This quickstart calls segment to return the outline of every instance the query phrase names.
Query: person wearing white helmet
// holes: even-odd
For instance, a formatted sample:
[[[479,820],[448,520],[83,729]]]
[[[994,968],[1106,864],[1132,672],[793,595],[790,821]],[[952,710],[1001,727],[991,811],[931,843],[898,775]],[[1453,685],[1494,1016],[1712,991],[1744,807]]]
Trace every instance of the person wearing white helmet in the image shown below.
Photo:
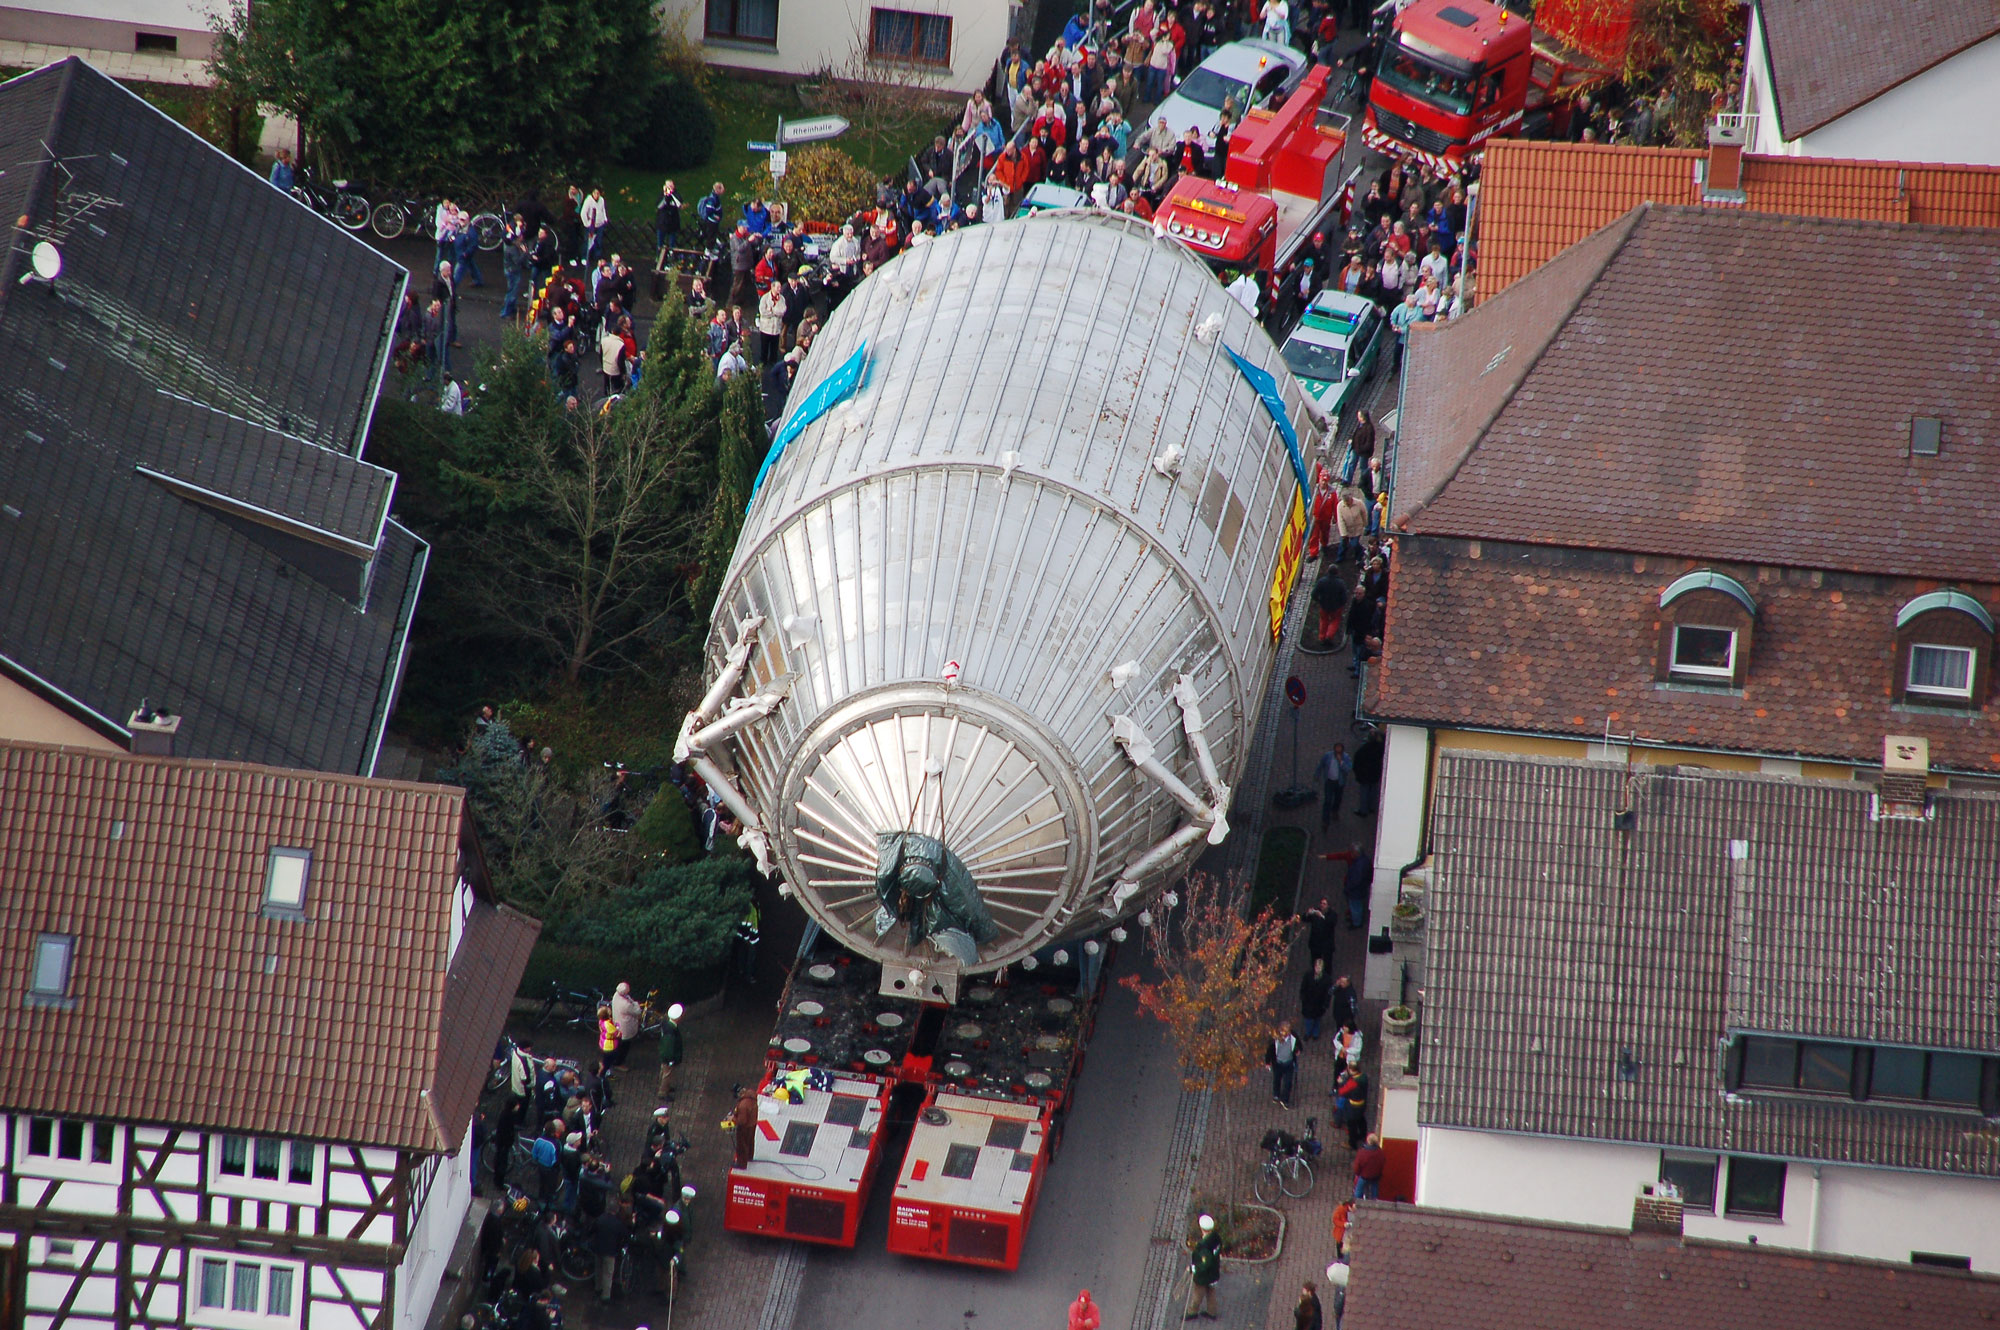
[[[659,1045],[660,1067],[656,1095],[659,1100],[670,1101],[673,1096],[673,1078],[675,1069],[684,1056],[684,1041],[678,1024],[684,1013],[683,1005],[676,1003],[667,1008],[666,1018],[660,1028]]]
[[[1218,1319],[1216,1290],[1221,1272],[1221,1238],[1216,1229],[1216,1222],[1210,1214],[1202,1213],[1197,1220],[1199,1233],[1189,1244],[1191,1259],[1192,1298],[1183,1320],[1194,1319],[1198,1316],[1208,1319]]]

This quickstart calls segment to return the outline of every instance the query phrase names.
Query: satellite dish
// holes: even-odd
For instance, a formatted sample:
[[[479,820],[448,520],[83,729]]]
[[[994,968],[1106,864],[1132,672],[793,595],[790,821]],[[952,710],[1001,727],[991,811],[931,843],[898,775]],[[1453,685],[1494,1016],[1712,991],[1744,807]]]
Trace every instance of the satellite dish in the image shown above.
[[[51,242],[45,240],[36,242],[31,251],[31,262],[35,275],[46,281],[53,281],[60,273],[62,266],[62,256],[57,247]]]

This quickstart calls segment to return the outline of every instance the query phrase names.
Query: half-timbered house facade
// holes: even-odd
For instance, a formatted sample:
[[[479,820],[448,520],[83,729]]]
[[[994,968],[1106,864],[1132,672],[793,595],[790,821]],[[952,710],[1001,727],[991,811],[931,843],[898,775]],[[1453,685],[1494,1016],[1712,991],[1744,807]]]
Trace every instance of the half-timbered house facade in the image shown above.
[[[459,789],[29,744],[0,744],[0,989],[0,1160],[0,1330],[116,1330],[144,1326],[239,1330],[416,1330],[424,1324],[471,1199],[470,1120],[537,924],[492,899]]]

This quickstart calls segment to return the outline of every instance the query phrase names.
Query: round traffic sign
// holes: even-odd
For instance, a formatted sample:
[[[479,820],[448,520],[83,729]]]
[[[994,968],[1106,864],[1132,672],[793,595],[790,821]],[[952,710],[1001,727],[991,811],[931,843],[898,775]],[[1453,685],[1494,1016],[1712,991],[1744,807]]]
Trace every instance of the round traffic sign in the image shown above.
[[[1306,690],[1302,679],[1295,675],[1288,678],[1285,684],[1285,690],[1287,697],[1293,706],[1302,707],[1306,701]]]

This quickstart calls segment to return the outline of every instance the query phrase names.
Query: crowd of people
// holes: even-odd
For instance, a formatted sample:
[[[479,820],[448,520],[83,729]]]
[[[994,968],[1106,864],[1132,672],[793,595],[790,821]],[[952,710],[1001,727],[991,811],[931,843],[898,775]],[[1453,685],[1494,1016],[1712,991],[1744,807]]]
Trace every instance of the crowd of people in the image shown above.
[[[684,1194],[671,1123],[672,1077],[684,1051],[678,1005],[670,1009],[660,1027],[657,1099],[638,1164],[620,1179],[608,1161],[605,1118],[615,1105],[614,1085],[643,1030],[641,1005],[621,983],[609,1002],[597,1009],[597,1058],[588,1071],[552,1056],[537,1058],[531,1039],[503,1040],[493,1057],[502,1085],[500,1106],[480,1116],[475,1132],[475,1164],[490,1157],[492,1181],[504,1199],[496,1200],[480,1233],[487,1300],[509,1291],[533,1330],[535,1300],[559,1274],[563,1252],[581,1245],[591,1255],[597,1295],[606,1302],[612,1297],[619,1262],[630,1253],[639,1256],[635,1269],[650,1270],[656,1288],[685,1239]],[[510,1183],[519,1140],[529,1139],[527,1175]]]

